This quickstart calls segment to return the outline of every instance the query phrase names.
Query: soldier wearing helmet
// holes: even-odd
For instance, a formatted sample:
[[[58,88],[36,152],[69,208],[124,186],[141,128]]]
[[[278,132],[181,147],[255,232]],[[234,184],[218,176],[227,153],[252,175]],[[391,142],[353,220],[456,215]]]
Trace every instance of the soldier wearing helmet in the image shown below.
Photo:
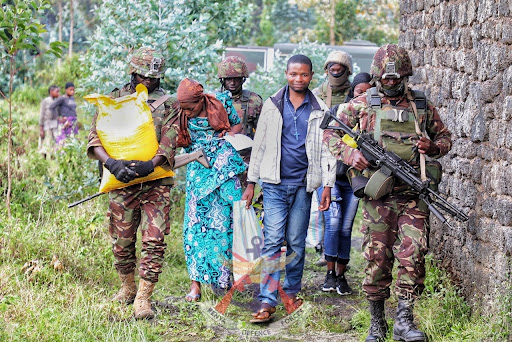
[[[140,319],[154,318],[150,299],[163,265],[165,247],[164,238],[170,231],[169,215],[170,203],[170,189],[173,182],[173,178],[163,178],[111,191],[109,195],[109,232],[113,242],[113,251],[115,259],[115,267],[123,285],[113,299],[128,304],[134,303],[135,318]],[[159,146],[153,158],[149,161],[125,160],[116,160],[110,157],[103,147],[96,131],[96,113],[90,130],[87,151],[89,158],[98,160],[120,181],[127,183],[136,178],[148,176],[156,166],[173,167],[178,128],[175,122],[178,117],[177,100],[167,95],[159,85],[165,69],[165,62],[163,56],[153,48],[143,47],[135,51],[129,63],[130,82],[112,91],[111,97],[116,98],[134,93],[137,84],[144,84],[148,90],[148,103],[152,109],[152,115]],[[136,254],[135,245],[138,228],[142,232],[142,246],[139,273],[140,279],[138,289],[135,282]]]
[[[247,66],[243,59],[237,56],[230,56],[222,60],[218,65],[218,77],[222,87],[221,91],[227,90],[231,93],[231,97],[234,105],[241,120],[241,133],[253,138],[256,128],[258,120],[263,104],[261,96],[249,90],[243,89],[243,84],[249,76]],[[249,164],[250,156],[250,151],[240,151],[245,163]],[[241,177],[241,181],[244,188],[247,186],[246,180],[248,172],[244,172]]]
[[[390,297],[393,263],[396,258],[399,262],[395,289],[398,299],[397,316],[393,330],[393,338],[402,341],[426,341],[426,335],[414,325],[412,311],[414,302],[424,289],[425,271],[425,255],[427,251],[429,210],[416,193],[405,184],[384,173],[368,163],[360,151],[345,144],[338,133],[328,129],[324,133],[324,141],[334,156],[352,167],[348,173],[369,176],[369,180],[361,176],[351,179],[355,193],[363,197],[363,220],[362,231],[364,235],[363,250],[367,265],[365,271],[366,277],[363,283],[363,289],[370,304],[371,324],[367,341],[385,341],[387,328],[384,312],[384,301]],[[443,123],[436,109],[423,92],[408,88],[407,80],[412,73],[411,61],[406,50],[395,45],[384,45],[376,51],[370,72],[377,87],[366,90],[366,96],[362,95],[339,107],[336,116],[352,127],[358,126],[361,131],[371,134],[385,150],[394,152],[418,170],[418,173],[440,174],[440,170],[432,160],[424,166],[425,156],[435,160],[443,156],[451,149],[451,134]],[[385,191],[380,190],[384,184],[389,185]]]
[[[313,90],[313,93],[321,98],[327,105],[330,108],[336,105],[343,103],[350,89],[350,85],[349,77],[353,71],[351,55],[343,51],[332,51],[328,56],[324,64],[324,68],[327,78],[321,85]]]

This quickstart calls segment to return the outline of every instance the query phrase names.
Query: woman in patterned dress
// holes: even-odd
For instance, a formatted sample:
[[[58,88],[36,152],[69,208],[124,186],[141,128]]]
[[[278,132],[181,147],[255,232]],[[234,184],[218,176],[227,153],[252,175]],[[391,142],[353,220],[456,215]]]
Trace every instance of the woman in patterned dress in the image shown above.
[[[241,185],[238,176],[246,169],[243,160],[230,143],[220,138],[225,135],[240,131],[240,120],[231,102],[230,93],[224,92],[214,95],[203,93],[203,86],[194,80],[184,79],[178,87],[177,96],[185,122],[181,122],[181,126],[189,128],[180,130],[177,146],[184,146],[186,152],[191,152],[203,147],[213,168],[208,169],[196,162],[188,164],[186,182],[186,198],[183,237],[186,262],[191,282],[190,292],[186,296],[186,301],[199,301],[201,293],[201,283],[206,283],[218,288],[228,288],[232,255],[232,202],[242,199]]]

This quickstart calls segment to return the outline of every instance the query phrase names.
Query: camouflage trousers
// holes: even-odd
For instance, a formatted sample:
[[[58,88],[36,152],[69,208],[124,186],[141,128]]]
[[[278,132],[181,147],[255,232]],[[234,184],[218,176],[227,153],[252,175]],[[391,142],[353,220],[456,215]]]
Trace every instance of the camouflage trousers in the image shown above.
[[[170,185],[161,185],[159,180],[110,191],[109,196],[110,202],[108,215],[110,219],[109,230],[112,241],[116,270],[123,274],[132,273],[136,267],[136,242],[137,230],[140,226],[142,238],[142,245],[139,272],[140,277],[151,282],[157,282],[162,269],[165,249],[164,236],[170,233],[169,211],[170,207]]]
[[[371,200],[367,197],[363,198],[363,222],[362,231],[364,235],[363,246],[363,251],[367,264],[365,271],[366,276],[363,282],[363,289],[368,299],[375,301],[389,298],[394,259],[399,260],[395,292],[399,297],[414,298],[420,295],[424,289],[425,269],[425,262],[424,257],[428,250],[427,242],[428,236],[428,209],[424,202],[420,202],[417,194],[405,193],[399,194],[392,194],[379,200]]]

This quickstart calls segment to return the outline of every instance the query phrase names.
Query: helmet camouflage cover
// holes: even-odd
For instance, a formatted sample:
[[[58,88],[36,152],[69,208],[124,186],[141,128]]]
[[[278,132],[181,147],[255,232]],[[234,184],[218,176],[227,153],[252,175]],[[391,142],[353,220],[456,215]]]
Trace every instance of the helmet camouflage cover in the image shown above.
[[[327,70],[329,63],[335,63],[340,64],[346,67],[349,71],[350,76],[353,72],[352,59],[350,55],[346,52],[338,50],[337,50],[330,52],[324,64],[324,70]]]
[[[129,74],[135,73],[139,74],[145,77],[158,78],[163,77],[165,69],[165,62],[162,54],[152,48],[148,47],[141,47],[133,53],[129,65]]]
[[[377,50],[374,56],[371,67],[370,72],[374,79],[404,78],[413,74],[412,65],[410,58],[407,51],[395,44],[389,44],[381,47]]]
[[[246,64],[244,60],[237,56],[230,56],[222,60],[218,65],[218,79],[227,78],[248,77],[248,69]]]

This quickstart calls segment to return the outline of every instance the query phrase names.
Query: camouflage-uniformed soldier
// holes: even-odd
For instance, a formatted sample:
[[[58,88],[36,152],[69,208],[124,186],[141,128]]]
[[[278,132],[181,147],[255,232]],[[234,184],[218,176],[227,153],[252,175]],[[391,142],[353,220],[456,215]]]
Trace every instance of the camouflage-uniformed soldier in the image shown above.
[[[384,341],[387,329],[384,313],[384,300],[389,298],[393,264],[395,258],[399,260],[396,288],[398,299],[397,316],[393,331],[393,338],[402,341],[426,341],[426,335],[414,326],[412,310],[414,301],[424,290],[425,268],[424,256],[427,252],[428,224],[429,209],[409,187],[395,179],[394,186],[389,194],[379,199],[373,199],[366,195],[362,198],[363,206],[363,222],[362,231],[364,235],[363,249],[367,265],[365,269],[366,277],[363,283],[363,289],[370,303],[371,325],[367,341]],[[412,65],[406,50],[395,45],[385,45],[377,50],[371,68],[371,72],[376,88],[369,89],[366,96],[361,96],[338,108],[337,117],[352,127],[359,125],[360,130],[373,134],[375,139],[387,150],[395,152],[413,166],[419,168],[420,153],[436,159],[444,155],[451,149],[451,134],[441,120],[436,108],[425,98],[423,93],[409,89],[407,84],[408,76],[412,75]],[[335,157],[361,172],[370,166],[360,151],[343,143],[339,134],[332,130],[325,130],[324,140]]]
[[[112,239],[115,265],[123,285],[113,299],[129,304],[134,301],[135,318],[153,318],[154,314],[151,308],[150,298],[162,268],[165,248],[164,236],[170,232],[169,212],[170,204],[170,190],[173,183],[173,178],[164,178],[115,190],[109,193],[109,232]],[[100,160],[118,180],[126,183],[138,177],[144,177],[151,173],[156,166],[167,168],[173,168],[178,128],[176,123],[178,103],[174,98],[169,97],[166,101],[159,105],[152,113],[159,146],[155,156],[150,161],[133,161],[115,160],[110,157],[102,146],[96,131],[96,116],[94,117],[90,132],[87,153],[90,158]],[[149,47],[142,47],[133,54],[129,67],[131,81],[119,89],[115,89],[110,95],[115,98],[134,93],[137,85],[143,83],[148,89],[148,105],[165,95],[164,90],[159,87],[165,68],[165,63],[161,54]],[[140,280],[138,290],[135,281],[136,255],[135,247],[137,230],[140,226],[142,234],[142,248],[139,272]]]
[[[231,92],[233,104],[241,120],[241,133],[253,138],[256,128],[258,120],[263,104],[261,96],[253,92],[243,88],[243,84],[249,75],[247,65],[240,57],[234,56],[230,56],[221,61],[218,65],[218,77],[221,83],[222,87],[221,91],[228,90]],[[241,151],[240,153],[248,166],[250,155],[250,151]],[[247,170],[240,176],[243,187],[246,188]]]
[[[336,105],[344,103],[351,86],[349,78],[353,71],[351,55],[343,51],[332,51],[328,56],[324,64],[324,69],[327,75],[327,79],[318,87],[313,90],[313,93],[322,99],[327,105],[330,108]]]
[[[230,56],[221,61],[218,65],[218,77],[221,83],[222,87],[221,91],[227,90],[231,92],[233,103],[242,122],[241,133],[253,138],[262,106],[262,100],[261,96],[249,90],[243,89],[243,84],[248,77],[248,71],[246,63],[240,57],[234,56]]]

